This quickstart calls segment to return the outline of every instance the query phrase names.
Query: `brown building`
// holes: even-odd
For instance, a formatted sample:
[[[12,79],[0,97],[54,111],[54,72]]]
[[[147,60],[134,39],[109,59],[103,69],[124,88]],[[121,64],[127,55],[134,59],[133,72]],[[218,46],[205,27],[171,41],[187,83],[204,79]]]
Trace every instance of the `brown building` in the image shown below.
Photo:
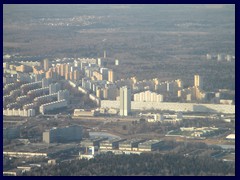
[[[79,80],[79,72],[76,70],[74,70],[74,80]]]

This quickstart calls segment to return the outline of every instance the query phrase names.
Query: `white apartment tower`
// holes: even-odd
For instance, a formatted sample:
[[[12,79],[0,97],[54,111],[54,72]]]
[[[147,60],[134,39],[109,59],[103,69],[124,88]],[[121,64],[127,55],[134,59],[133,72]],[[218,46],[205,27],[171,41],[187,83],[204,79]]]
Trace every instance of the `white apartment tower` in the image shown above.
[[[106,59],[106,50],[104,50],[104,59]]]
[[[199,75],[195,75],[194,78],[194,86],[199,88],[201,91],[203,87],[203,83],[202,79]]]
[[[128,116],[131,110],[131,90],[126,86],[122,87],[120,89],[120,116]]]

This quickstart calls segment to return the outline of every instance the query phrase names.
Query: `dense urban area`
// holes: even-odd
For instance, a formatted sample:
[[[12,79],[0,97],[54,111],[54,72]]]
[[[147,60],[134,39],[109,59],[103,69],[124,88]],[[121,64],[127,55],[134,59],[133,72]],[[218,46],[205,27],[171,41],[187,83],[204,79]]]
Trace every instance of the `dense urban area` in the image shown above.
[[[191,175],[203,176],[210,175],[235,175],[235,11],[233,5],[182,5],[182,10],[177,9],[179,5],[62,5],[4,5],[3,42],[3,176],[95,176],[143,175],[168,176]],[[159,15],[159,19],[152,18]]]

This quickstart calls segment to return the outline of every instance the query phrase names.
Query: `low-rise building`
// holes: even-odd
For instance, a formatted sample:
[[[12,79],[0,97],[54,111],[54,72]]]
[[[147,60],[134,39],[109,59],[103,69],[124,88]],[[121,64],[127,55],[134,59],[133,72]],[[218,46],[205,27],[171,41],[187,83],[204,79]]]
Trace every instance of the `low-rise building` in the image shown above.
[[[130,139],[132,140],[127,140],[119,143],[119,150],[121,150],[125,151],[125,150],[129,151],[133,151],[138,149],[138,144],[145,141],[146,140],[138,139]]]
[[[90,110],[78,109],[74,109],[74,116],[87,116],[85,117],[91,116],[95,116],[96,112],[95,114],[95,110]]]
[[[127,139],[111,139],[113,140],[109,140],[100,142],[100,150],[109,150],[118,149],[119,147],[119,142],[121,142]]]
[[[142,151],[149,152],[158,150],[162,141],[158,140],[148,140],[148,141],[141,143],[139,143],[138,148],[139,151]]]
[[[47,113],[47,112],[62,108],[67,107],[67,101],[65,100],[61,100],[59,101],[55,101],[50,103],[44,104],[39,107],[39,112],[43,114]]]
[[[47,131],[43,132],[43,142],[48,143],[60,143],[72,141],[80,141],[82,138],[83,134],[83,130],[82,126],[76,125],[71,125],[73,126],[68,126],[60,128],[53,128]]]
[[[109,138],[102,137],[98,137],[96,138],[88,139],[84,140],[81,142],[81,146],[88,148],[86,147],[92,147],[99,148],[100,144],[100,142],[108,139]]]

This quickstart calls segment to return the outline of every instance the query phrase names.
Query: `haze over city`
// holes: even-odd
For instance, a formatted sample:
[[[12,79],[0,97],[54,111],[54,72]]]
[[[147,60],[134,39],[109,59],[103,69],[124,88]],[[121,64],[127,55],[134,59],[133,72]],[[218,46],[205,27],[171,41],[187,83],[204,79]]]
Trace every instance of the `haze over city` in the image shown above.
[[[197,4],[156,4],[152,5],[114,4],[90,5],[82,4],[60,5],[54,4],[26,5],[3,4],[3,11],[3,168],[3,175],[24,176],[88,176],[92,175],[123,176],[178,176],[235,175],[235,5],[229,4]]]

